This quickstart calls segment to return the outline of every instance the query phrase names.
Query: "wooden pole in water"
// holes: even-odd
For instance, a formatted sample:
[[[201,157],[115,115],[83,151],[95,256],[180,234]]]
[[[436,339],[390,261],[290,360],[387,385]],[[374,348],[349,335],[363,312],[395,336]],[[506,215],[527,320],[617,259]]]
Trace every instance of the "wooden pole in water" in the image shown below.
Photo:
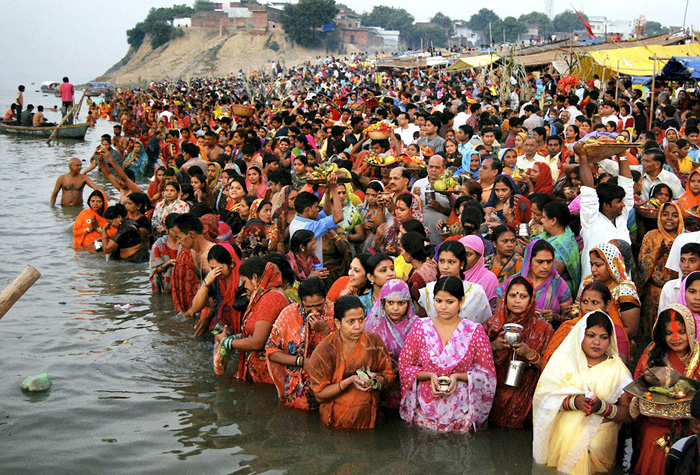
[[[28,266],[13,282],[0,293],[0,320],[9,310],[22,296],[41,276],[40,272],[32,266]]]
[[[55,138],[57,138],[58,131],[59,129],[69,117],[71,117],[76,108],[81,104],[86,94],[87,89],[85,89],[81,98],[78,103],[73,105],[66,115],[59,123],[53,131],[47,142],[50,146],[51,141]]]
[[[83,100],[87,92],[87,88],[85,88],[83,92],[83,94],[78,104],[78,107],[74,115],[74,120],[77,121],[81,108]]]

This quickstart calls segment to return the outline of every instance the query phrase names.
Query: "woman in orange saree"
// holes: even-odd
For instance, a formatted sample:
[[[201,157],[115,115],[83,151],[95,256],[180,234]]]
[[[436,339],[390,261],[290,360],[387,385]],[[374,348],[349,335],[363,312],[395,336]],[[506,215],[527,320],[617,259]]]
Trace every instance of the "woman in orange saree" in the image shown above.
[[[634,374],[635,379],[641,376],[651,367],[665,367],[674,370],[680,375],[696,379],[700,376],[698,369],[700,358],[700,348],[698,344],[695,320],[691,311],[685,305],[673,304],[660,313],[652,332],[652,343],[644,350]],[[633,473],[642,474],[663,473],[667,454],[673,444],[682,437],[688,436],[687,427],[679,420],[664,419],[656,417],[638,416],[633,433],[633,465],[636,458]],[[630,406],[630,412],[635,415],[635,410],[636,398],[634,398]]]
[[[377,412],[381,387],[391,387],[395,379],[391,358],[387,349],[380,337],[376,334],[365,331],[365,315],[361,300],[354,296],[345,296],[338,299],[335,304],[335,318],[336,330],[322,341],[312,355],[307,368],[311,382],[311,389],[320,404],[320,414],[322,422],[330,427],[346,429],[363,429],[374,428],[377,418]],[[365,370],[366,377],[361,377],[357,370]]]
[[[318,404],[310,389],[310,378],[305,367],[314,350],[327,335],[335,329],[333,306],[326,303],[326,288],[324,282],[315,276],[301,282],[298,289],[301,302],[289,305],[281,313],[274,324],[265,348],[268,364],[268,370],[277,389],[278,395],[283,405],[302,410],[318,410]]]
[[[101,237],[101,230],[107,223],[103,215],[107,205],[107,199],[103,192],[99,190],[95,190],[88,196],[88,207],[79,213],[73,225],[74,249],[92,249],[94,241]],[[110,228],[107,233],[111,237],[116,233],[116,229]]]

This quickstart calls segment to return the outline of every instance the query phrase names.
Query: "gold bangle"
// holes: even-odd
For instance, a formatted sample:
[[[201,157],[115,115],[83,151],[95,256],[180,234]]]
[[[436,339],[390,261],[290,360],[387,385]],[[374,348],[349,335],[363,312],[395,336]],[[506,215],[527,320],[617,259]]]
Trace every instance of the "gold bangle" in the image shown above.
[[[343,392],[344,392],[345,389],[343,388],[341,383],[343,382],[341,381],[343,380],[339,381],[338,385],[342,393]]]

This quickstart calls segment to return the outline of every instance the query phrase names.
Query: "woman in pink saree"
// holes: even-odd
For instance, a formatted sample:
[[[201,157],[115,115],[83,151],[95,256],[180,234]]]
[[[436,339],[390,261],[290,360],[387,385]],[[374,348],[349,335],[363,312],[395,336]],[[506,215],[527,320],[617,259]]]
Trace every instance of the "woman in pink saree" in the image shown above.
[[[485,423],[490,412],[496,389],[496,373],[489,340],[481,325],[458,316],[464,296],[464,288],[460,279],[451,276],[440,278],[435,287],[435,305],[438,317],[417,319],[409,332],[399,359],[399,370],[401,385],[401,403],[400,412],[402,419],[429,429],[441,432],[467,432],[474,431]],[[440,385],[442,376],[449,378],[449,385]]]

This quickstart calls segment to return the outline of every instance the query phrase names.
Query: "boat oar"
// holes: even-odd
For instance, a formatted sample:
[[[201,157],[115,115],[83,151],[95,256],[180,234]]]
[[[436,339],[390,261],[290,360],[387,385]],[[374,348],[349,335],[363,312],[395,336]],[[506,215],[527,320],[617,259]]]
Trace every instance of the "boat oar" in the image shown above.
[[[28,266],[15,280],[0,293],[0,320],[7,312],[38,279],[41,275],[38,270],[31,266]]]

